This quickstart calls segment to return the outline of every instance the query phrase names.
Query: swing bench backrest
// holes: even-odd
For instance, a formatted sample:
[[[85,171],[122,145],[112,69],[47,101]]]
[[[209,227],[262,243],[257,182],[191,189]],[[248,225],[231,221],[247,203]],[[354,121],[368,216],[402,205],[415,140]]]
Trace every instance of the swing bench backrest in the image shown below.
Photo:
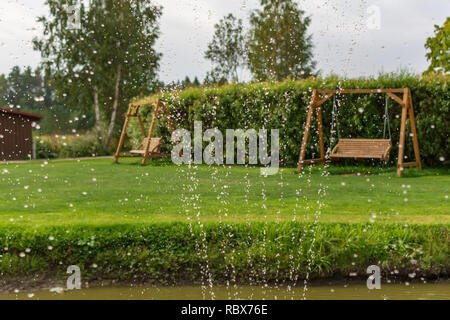
[[[149,152],[150,155],[157,155],[161,153],[162,139],[163,138],[151,138]],[[145,148],[147,144],[149,138],[145,138],[144,140],[138,148],[137,150],[132,150],[131,153],[134,154],[144,154],[145,152]]]
[[[379,159],[388,162],[389,160],[390,151],[392,147],[391,140],[387,139],[340,139],[336,147],[332,150],[331,157],[333,159],[345,158],[362,159]]]

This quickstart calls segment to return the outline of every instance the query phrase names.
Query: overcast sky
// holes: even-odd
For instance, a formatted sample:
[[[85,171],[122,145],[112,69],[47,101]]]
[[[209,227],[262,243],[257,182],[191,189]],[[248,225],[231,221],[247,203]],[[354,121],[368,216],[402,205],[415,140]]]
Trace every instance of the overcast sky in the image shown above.
[[[441,26],[450,12],[450,0],[298,0],[300,7],[313,19],[309,31],[313,35],[314,50],[317,67],[325,74],[334,73],[351,77],[377,75],[380,71],[389,72],[404,68],[417,72],[423,72],[427,67],[424,44],[426,40],[433,32],[435,23]],[[164,82],[182,79],[187,75],[192,79],[197,75],[201,81],[211,66],[203,57],[207,44],[211,39],[215,25],[222,17],[230,12],[247,22],[251,11],[259,6],[259,0],[155,0],[164,7],[161,22],[161,36],[156,48],[163,54],[159,75]],[[36,22],[36,17],[47,13],[45,0],[0,0],[0,73],[7,73],[15,65],[23,66],[30,65],[36,67],[40,60],[40,55],[32,50],[31,40],[35,36],[40,36],[41,28]],[[380,29],[377,28],[377,9],[380,14]],[[241,76],[247,80],[248,74],[244,71]]]

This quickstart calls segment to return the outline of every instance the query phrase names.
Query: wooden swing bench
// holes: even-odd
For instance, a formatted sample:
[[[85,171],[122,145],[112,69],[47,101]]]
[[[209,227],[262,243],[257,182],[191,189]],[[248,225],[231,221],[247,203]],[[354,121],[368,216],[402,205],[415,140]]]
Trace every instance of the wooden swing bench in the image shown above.
[[[408,88],[382,88],[378,89],[342,89],[322,90],[314,89],[309,108],[302,141],[298,164],[298,171],[302,170],[304,165],[314,164],[318,163],[325,164],[327,159],[324,141],[322,110],[323,104],[331,98],[344,94],[386,94],[385,117],[385,126],[384,135],[389,128],[389,137],[390,133],[388,107],[388,98],[390,98],[399,104],[402,108],[400,126],[400,135],[398,145],[397,175],[401,176],[403,169],[409,167],[417,167],[418,170],[422,170],[417,131],[415,121],[411,90]],[[348,158],[359,159],[377,159],[389,161],[389,155],[392,148],[392,144],[391,139],[340,139],[338,143],[331,152],[330,159],[337,159]],[[320,158],[312,159],[305,159],[309,134],[311,129],[312,119],[315,112],[318,125],[318,129],[320,153]],[[406,127],[408,116],[410,120],[411,136],[414,149],[415,161],[406,163],[404,161],[405,157]]]
[[[387,162],[389,161],[390,151],[392,147],[391,141],[388,139],[340,139],[338,143],[334,148],[331,153],[330,158],[333,159],[351,158],[356,159],[378,159]]]
[[[174,128],[169,113],[164,102],[160,100],[155,100],[150,98],[137,103],[131,103],[128,109],[117,149],[114,158],[114,162],[118,163],[118,159],[122,156],[121,151],[124,143],[129,122],[133,118],[137,118],[141,132],[144,138],[143,141],[137,149],[129,151],[132,156],[138,156],[142,157],[142,164],[146,163],[147,159],[164,158],[171,158],[170,154],[161,154],[162,138],[153,137],[153,136],[158,114],[163,111],[167,119],[167,123],[170,130],[173,134]],[[148,133],[145,132],[144,125],[139,110],[143,105],[154,105],[154,109],[152,119]]]
[[[171,155],[161,154],[162,140],[162,138],[151,138],[150,143],[149,150],[147,156],[149,158],[167,158]],[[145,149],[148,142],[148,138],[145,138],[138,148],[136,150],[132,150],[129,152],[133,155],[142,156],[145,154]]]

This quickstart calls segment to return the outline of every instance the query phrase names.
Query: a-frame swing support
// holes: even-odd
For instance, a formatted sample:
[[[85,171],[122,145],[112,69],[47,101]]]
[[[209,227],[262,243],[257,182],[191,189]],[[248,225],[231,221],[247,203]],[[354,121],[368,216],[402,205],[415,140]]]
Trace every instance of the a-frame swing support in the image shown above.
[[[157,119],[158,114],[162,111],[166,117],[171,133],[173,133],[174,129],[173,124],[166,106],[163,100],[150,100],[137,103],[130,103],[126,116],[118,146],[114,157],[114,161],[116,164],[121,156],[121,152],[125,139],[127,131],[128,126],[131,118],[137,118],[140,126],[141,132],[144,138],[148,138],[146,141],[144,152],[142,158],[142,164],[145,164],[149,157],[149,153],[151,141],[155,127]],[[143,122],[141,117],[139,113],[140,107],[145,105],[149,105],[152,104],[155,106],[152,119],[148,133],[146,134]]]
[[[422,169],[417,132],[415,121],[411,91],[409,88],[402,88],[400,89],[354,89],[332,90],[313,90],[312,98],[308,110],[307,118],[303,137],[301,147],[298,164],[298,172],[302,169],[304,165],[318,163],[325,164],[326,158],[323,136],[322,109],[323,104],[335,95],[342,94],[376,94],[382,93],[387,95],[396,102],[401,105],[402,109],[400,133],[397,171],[397,175],[401,176],[403,169],[409,167],[415,166],[420,170]],[[318,124],[319,143],[320,153],[320,158],[314,159],[305,159],[308,140],[314,113],[315,111]],[[413,146],[414,146],[415,162],[404,163],[404,159],[406,136],[406,122],[409,115]],[[396,94],[403,94],[402,99]]]

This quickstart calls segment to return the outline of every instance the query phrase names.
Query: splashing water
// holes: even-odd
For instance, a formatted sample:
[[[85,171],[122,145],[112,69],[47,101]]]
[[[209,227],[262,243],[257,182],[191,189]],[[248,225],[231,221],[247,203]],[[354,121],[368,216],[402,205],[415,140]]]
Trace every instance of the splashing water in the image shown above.
[[[191,183],[187,184],[183,183],[183,194],[181,194],[180,199],[183,204],[185,214],[189,222],[189,228],[192,238],[195,239],[195,246],[197,254],[201,262],[200,266],[201,274],[201,288],[203,300],[206,300],[208,287],[211,299],[214,300],[215,296],[213,289],[213,284],[212,275],[210,271],[208,259],[208,251],[206,235],[203,224],[201,221],[201,212],[199,204],[200,200],[200,194],[197,194],[199,182],[197,175],[198,174],[197,167],[189,163],[187,169],[178,169],[182,172],[186,172],[184,176],[180,177]],[[194,233],[193,228],[194,219],[200,230],[201,243]]]

